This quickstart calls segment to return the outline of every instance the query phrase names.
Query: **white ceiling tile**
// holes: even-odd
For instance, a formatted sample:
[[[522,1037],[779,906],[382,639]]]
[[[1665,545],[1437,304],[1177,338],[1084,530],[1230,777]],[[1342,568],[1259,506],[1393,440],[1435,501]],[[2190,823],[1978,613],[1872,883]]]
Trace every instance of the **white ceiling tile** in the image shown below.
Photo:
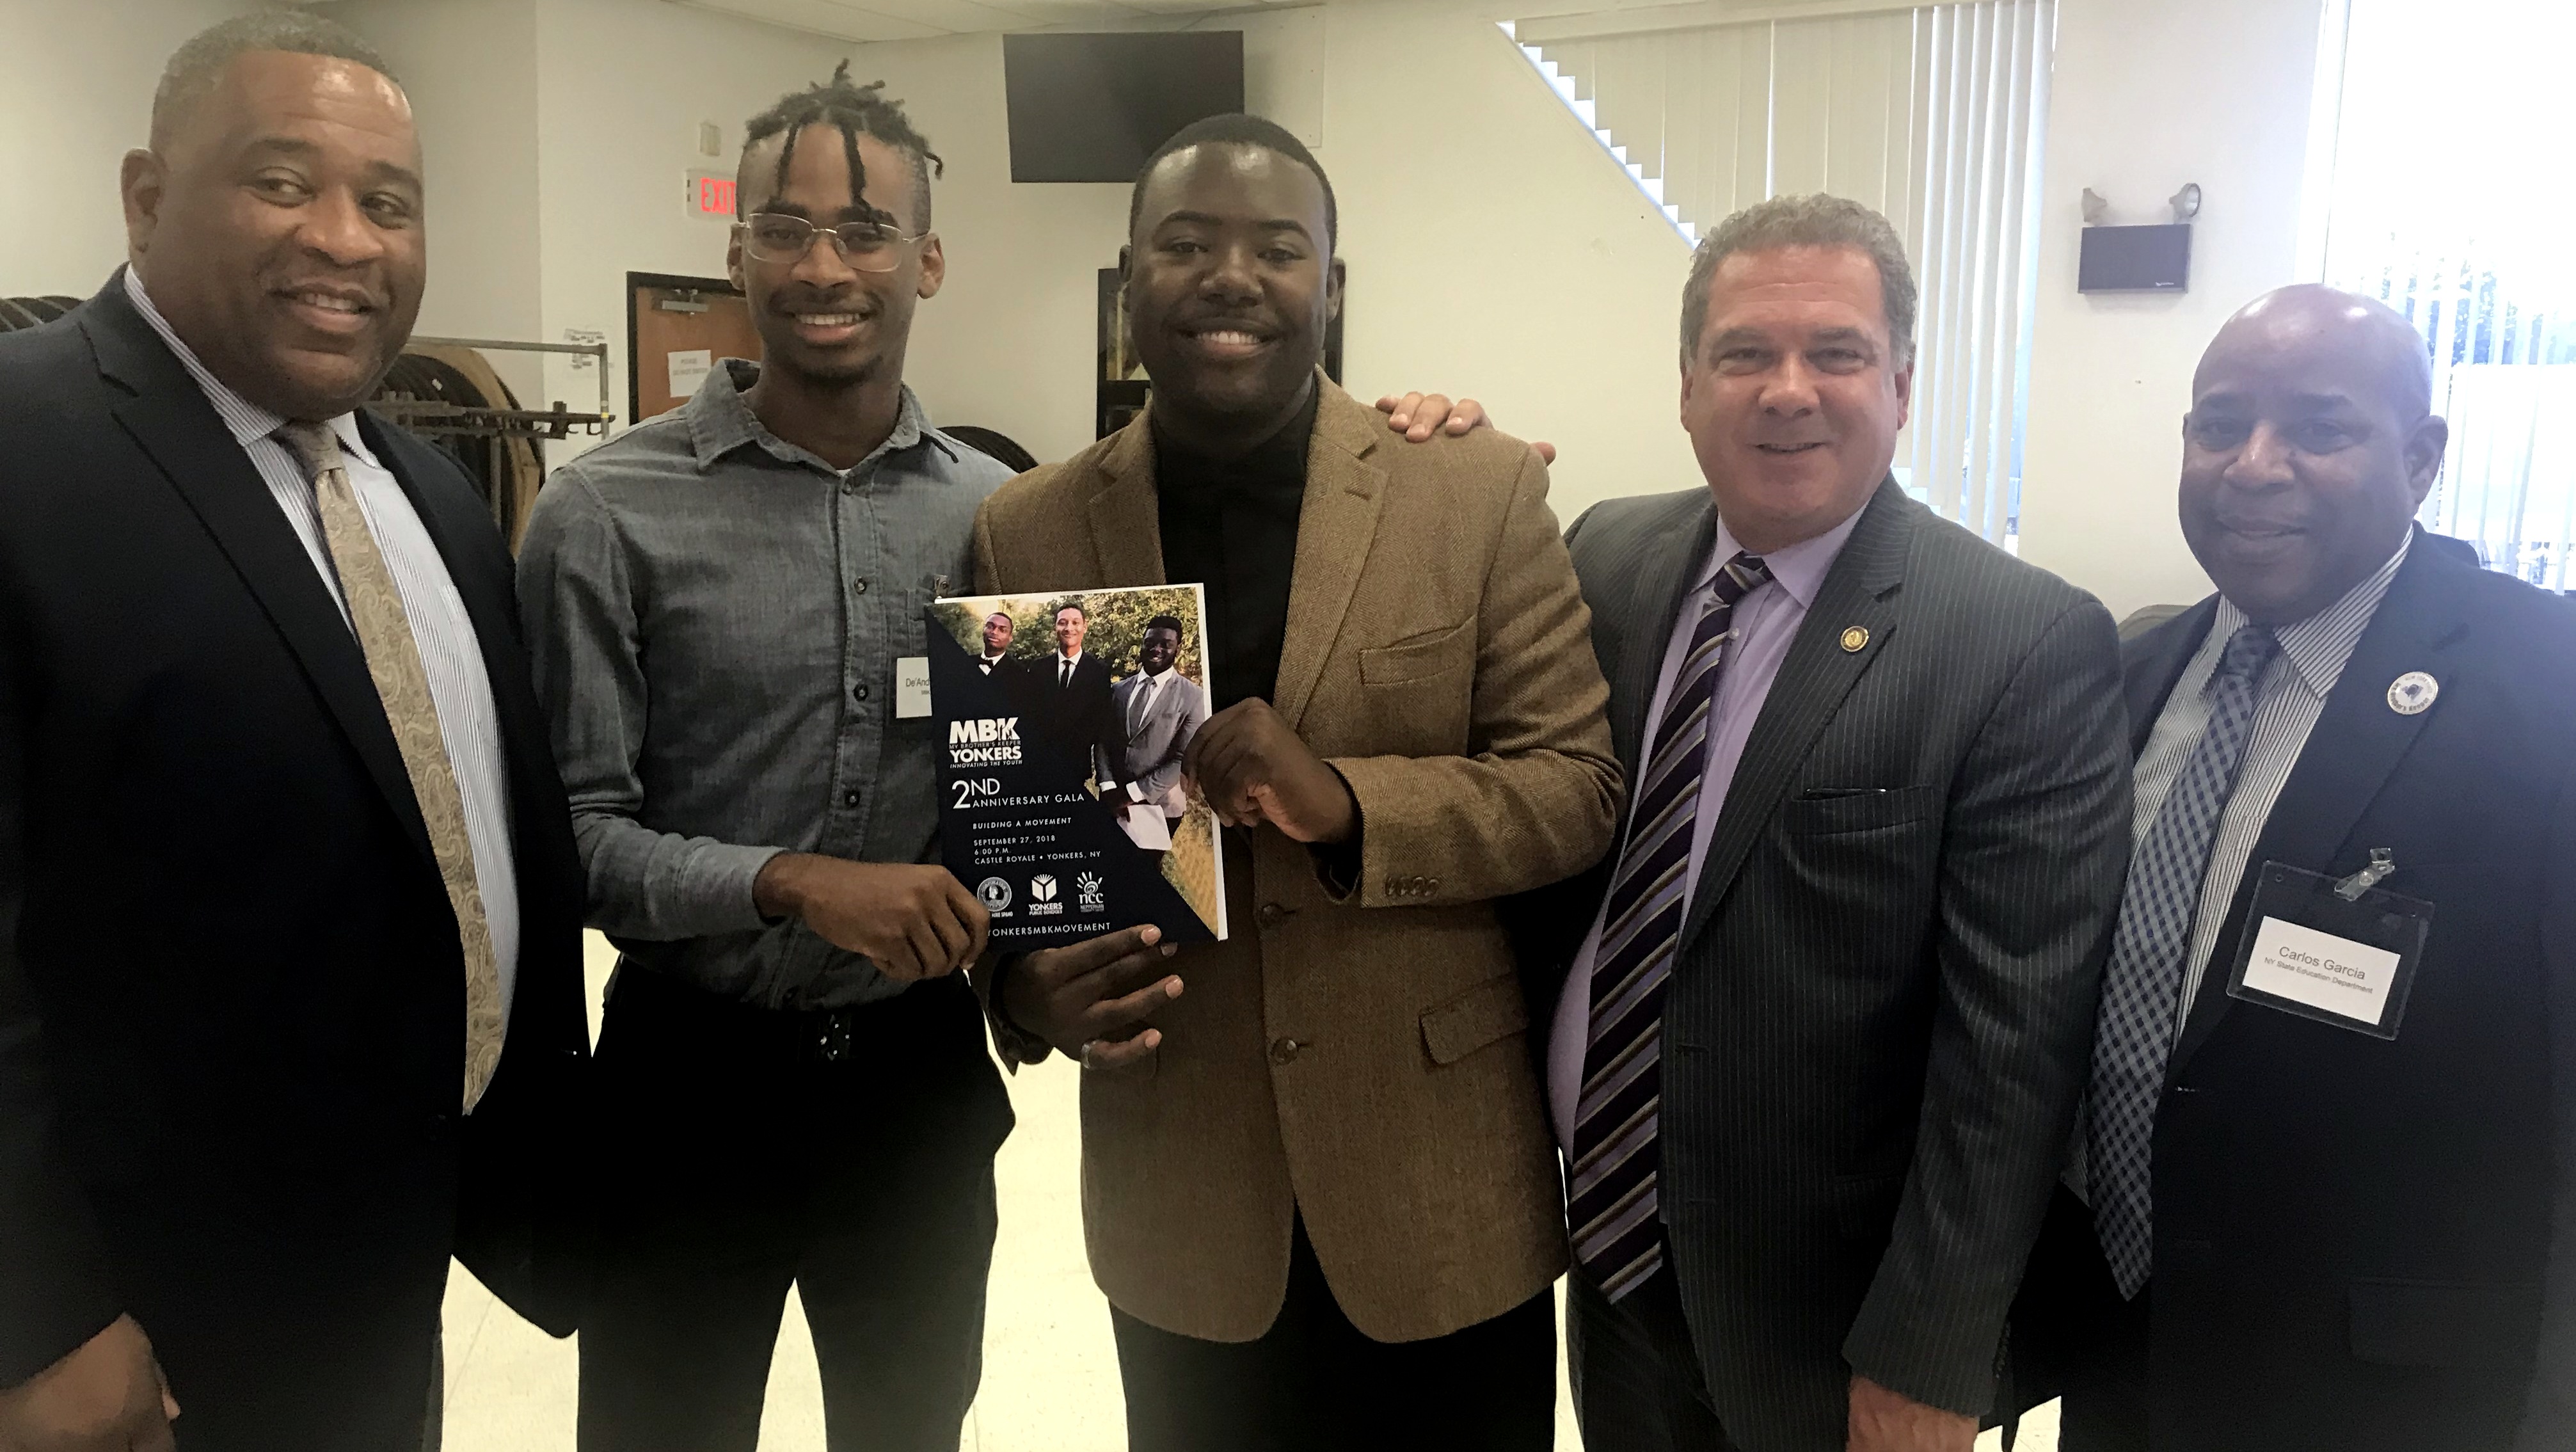
[[[949,33],[946,29],[825,0],[680,0],[697,8],[715,10],[839,39],[862,42],[925,38]]]
[[[1048,23],[1031,13],[1033,7],[1006,0],[1001,4],[982,3],[978,0],[865,0],[865,9],[951,33],[973,33],[1024,30]]]
[[[1118,0],[1008,0],[1008,8],[1029,15],[1041,26],[1074,26],[1094,24],[1115,24],[1134,20],[1143,14],[1130,3],[1122,3]]]

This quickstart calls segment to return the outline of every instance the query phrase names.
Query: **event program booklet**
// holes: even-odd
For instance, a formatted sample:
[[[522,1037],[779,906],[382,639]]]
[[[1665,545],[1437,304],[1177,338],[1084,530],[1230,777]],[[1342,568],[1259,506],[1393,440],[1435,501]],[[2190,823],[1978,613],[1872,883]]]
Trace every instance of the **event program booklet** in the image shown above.
[[[941,838],[943,864],[988,908],[992,944],[1016,952],[1063,945],[1139,924],[1156,924],[1169,942],[1220,940],[1227,936],[1222,855],[1215,816],[1181,785],[1182,756],[1209,709],[1204,590],[1192,585],[941,598],[927,607],[930,703],[942,741]]]

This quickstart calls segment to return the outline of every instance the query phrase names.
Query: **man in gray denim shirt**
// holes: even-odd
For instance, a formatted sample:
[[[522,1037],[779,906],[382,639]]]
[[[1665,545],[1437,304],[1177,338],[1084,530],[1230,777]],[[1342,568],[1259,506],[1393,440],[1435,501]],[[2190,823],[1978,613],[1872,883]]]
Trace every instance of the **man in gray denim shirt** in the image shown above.
[[[922,605],[968,579],[971,518],[1009,470],[934,430],[901,377],[913,307],[939,287],[945,266],[930,226],[930,150],[897,107],[839,75],[753,120],[738,176],[744,215],[728,260],[762,334],[766,365],[728,361],[682,409],[629,431],[559,471],[539,499],[520,560],[522,608],[588,875],[589,919],[620,948],[599,1054],[600,1262],[581,1337],[580,1446],[752,1450],[787,1288],[797,1284],[818,1355],[832,1447],[954,1449],[979,1376],[984,1294],[995,1226],[992,1156],[1013,1122],[962,967],[983,949],[984,910],[934,859],[937,767],[931,717],[897,716],[895,661],[926,653]]]

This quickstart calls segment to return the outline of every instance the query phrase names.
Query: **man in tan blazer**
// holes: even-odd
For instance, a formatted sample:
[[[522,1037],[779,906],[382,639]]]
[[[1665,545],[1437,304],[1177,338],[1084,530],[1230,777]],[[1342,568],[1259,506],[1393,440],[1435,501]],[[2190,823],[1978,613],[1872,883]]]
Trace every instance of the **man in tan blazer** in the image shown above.
[[[1529,1016],[1493,901],[1579,873],[1607,850],[1621,793],[1588,622],[1534,452],[1490,429],[1394,450],[1382,418],[1319,375],[1319,343],[1341,293],[1330,190],[1311,155],[1279,127],[1238,115],[1198,123],[1170,141],[1139,177],[1127,264],[1127,321],[1154,388],[1146,416],[1068,462],[1021,477],[988,500],[977,520],[978,591],[1068,590],[1197,581],[1208,587],[1212,715],[1189,750],[1188,779],[1224,820],[1231,940],[1175,950],[1148,927],[1000,964],[986,983],[1004,1053],[1027,1063],[1057,1048],[1083,1060],[1085,1224],[1094,1274],[1112,1303],[1135,1450],[1406,1446],[1548,1449],[1553,1439],[1554,1324],[1549,1286],[1567,1264],[1559,1184],[1525,1035]]]

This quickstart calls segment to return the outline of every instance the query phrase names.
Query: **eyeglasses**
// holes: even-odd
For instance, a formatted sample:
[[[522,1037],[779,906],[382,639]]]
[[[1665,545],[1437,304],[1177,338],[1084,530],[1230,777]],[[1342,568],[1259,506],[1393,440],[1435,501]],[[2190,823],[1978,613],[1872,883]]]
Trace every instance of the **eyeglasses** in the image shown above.
[[[879,222],[855,221],[822,228],[802,217],[765,212],[750,214],[736,226],[746,252],[759,261],[790,264],[804,258],[818,233],[831,236],[845,261],[856,270],[871,272],[895,271],[902,261],[902,249],[922,242],[930,233],[906,236]]]

